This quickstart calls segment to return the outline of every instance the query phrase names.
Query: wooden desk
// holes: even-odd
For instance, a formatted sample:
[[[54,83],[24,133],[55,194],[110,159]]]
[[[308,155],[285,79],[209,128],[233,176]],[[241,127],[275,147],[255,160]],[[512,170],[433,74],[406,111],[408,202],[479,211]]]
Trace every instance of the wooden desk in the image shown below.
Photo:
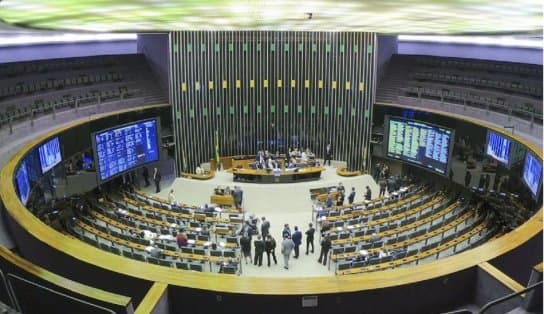
[[[233,180],[239,182],[269,183],[291,183],[305,181],[311,181],[320,179],[321,172],[326,169],[322,167],[308,167],[304,168],[301,168],[297,171],[290,171],[280,170],[278,176],[278,172],[260,169],[232,168],[233,176]]]
[[[232,195],[217,195],[215,194],[210,196],[210,203],[215,204],[222,206],[225,206],[234,207],[234,200]]]

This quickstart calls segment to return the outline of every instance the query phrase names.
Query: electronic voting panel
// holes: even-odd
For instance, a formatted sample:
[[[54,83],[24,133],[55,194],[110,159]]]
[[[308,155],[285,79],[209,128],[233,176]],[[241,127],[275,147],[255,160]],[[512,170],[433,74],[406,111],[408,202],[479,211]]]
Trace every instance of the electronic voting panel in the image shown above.
[[[98,169],[99,180],[103,181],[144,164],[160,160],[159,159],[158,132],[157,119],[151,119],[133,123],[110,129],[94,133],[93,138]]]

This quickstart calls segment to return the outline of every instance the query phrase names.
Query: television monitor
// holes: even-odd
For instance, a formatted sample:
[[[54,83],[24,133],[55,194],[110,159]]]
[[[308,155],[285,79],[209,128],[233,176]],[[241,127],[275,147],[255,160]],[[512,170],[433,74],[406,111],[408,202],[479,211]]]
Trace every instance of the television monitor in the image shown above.
[[[159,118],[152,118],[114,127],[94,133],[92,135],[93,148],[95,156],[94,158],[99,182],[103,182],[142,165],[160,160],[159,159]]]
[[[55,137],[43,144],[38,147],[38,151],[39,155],[42,172],[44,174],[62,161],[60,146],[59,138]]]
[[[20,200],[24,206],[27,204],[30,193],[30,184],[29,182],[27,166],[25,161],[23,161],[19,166],[19,167],[16,173],[16,184]]]
[[[493,131],[489,130],[488,131],[485,151],[487,155],[495,159],[501,163],[505,166],[509,166],[511,146],[512,146],[512,141],[508,138]]]
[[[527,186],[531,192],[534,198],[536,197],[541,183],[543,166],[542,167],[542,162],[531,153],[528,152],[526,155],[522,175],[523,181]]]
[[[448,170],[453,146],[454,132],[452,129],[416,120],[386,116],[386,133],[387,143],[386,156],[390,158],[398,159],[432,171],[441,175],[446,175]]]

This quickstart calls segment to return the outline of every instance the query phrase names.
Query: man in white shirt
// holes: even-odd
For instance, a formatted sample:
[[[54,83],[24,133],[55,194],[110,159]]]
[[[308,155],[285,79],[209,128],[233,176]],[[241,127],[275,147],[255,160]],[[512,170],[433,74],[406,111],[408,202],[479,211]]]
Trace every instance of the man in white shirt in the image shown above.
[[[157,234],[148,230],[142,230],[140,233],[140,237],[141,237],[146,240],[155,240],[153,239],[157,238]]]
[[[168,200],[169,204],[175,204],[176,202],[176,200],[174,195],[174,191],[175,190],[171,189],[168,196]]]

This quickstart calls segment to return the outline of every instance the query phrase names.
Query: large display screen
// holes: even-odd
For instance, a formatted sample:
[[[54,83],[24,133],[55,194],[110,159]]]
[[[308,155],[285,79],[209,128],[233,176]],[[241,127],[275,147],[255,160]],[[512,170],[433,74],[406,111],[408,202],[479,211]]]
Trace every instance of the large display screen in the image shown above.
[[[433,171],[440,174],[445,175],[447,171],[451,153],[452,143],[454,137],[453,130],[443,127],[419,121],[406,119],[397,117],[389,117],[386,119],[387,131],[387,156],[409,162]]]
[[[159,160],[158,125],[158,118],[144,120],[105,130],[94,133],[92,137],[99,181],[104,181],[124,172],[147,163],[153,162]]]
[[[541,161],[532,154],[528,152],[526,155],[525,162],[523,170],[523,180],[530,190],[534,197],[537,195],[539,188],[541,180],[543,167]]]
[[[39,155],[42,172],[44,174],[62,161],[60,146],[59,138],[56,137],[38,147],[38,151]]]
[[[23,161],[20,165],[17,171],[16,176],[16,182],[20,200],[23,204],[24,205],[26,205],[29,197],[30,191],[30,185],[28,175],[28,171],[26,165],[27,164]]]
[[[512,141],[506,137],[498,134],[492,131],[488,130],[486,148],[486,154],[491,157],[502,163],[503,165],[507,166],[509,165],[511,145],[512,145]]]

